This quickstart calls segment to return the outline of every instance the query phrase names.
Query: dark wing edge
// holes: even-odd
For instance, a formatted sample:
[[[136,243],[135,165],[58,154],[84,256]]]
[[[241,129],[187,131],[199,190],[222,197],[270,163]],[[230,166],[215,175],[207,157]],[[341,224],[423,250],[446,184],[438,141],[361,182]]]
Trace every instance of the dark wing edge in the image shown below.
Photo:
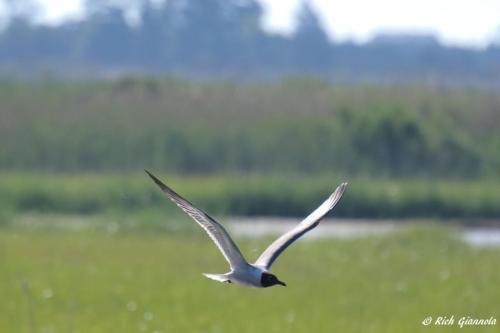
[[[308,216],[294,228],[281,236],[272,243],[260,256],[255,263],[256,266],[259,266],[268,270],[277,258],[286,248],[303,235],[318,225],[324,216],[334,208],[342,196],[347,186],[347,182],[344,182],[337,187],[335,191],[331,194],[327,200],[322,203],[319,207]]]
[[[152,174],[148,170],[144,170],[149,176],[153,180],[169,199],[173,202],[200,225],[210,237],[233,269],[241,265],[247,264],[247,262],[241,253],[239,249],[222,225],[221,225],[206,213],[196,207],[188,201],[171,189]]]

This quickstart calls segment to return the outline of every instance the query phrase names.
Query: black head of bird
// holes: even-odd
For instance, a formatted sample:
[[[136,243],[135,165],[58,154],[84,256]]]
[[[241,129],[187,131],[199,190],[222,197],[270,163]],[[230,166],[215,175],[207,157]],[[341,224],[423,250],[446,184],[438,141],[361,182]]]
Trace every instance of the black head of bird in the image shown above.
[[[276,285],[280,285],[285,286],[287,285],[283,282],[278,280],[278,279],[275,275],[268,273],[264,272],[261,276],[261,283],[263,287],[268,287]]]

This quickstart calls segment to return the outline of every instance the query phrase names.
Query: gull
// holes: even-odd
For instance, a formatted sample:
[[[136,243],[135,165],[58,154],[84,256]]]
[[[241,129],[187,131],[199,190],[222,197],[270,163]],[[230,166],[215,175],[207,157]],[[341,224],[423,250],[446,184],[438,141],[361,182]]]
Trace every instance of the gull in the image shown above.
[[[214,242],[229,264],[231,271],[224,274],[213,274],[203,273],[206,277],[220,282],[241,284],[245,286],[261,288],[277,285],[287,286],[286,284],[278,279],[275,275],[269,272],[272,264],[285,249],[304,234],[317,226],[322,219],[338,202],[347,186],[345,182],[339,185],[333,193],[315,210],[294,228],[284,234],[273,242],[260,256],[255,263],[251,264],[244,258],[237,246],[223,226],[214,219],[204,212],[196,207],[167,186],[147,170],[145,170],[152,180],[156,183],[166,196],[201,226]]]

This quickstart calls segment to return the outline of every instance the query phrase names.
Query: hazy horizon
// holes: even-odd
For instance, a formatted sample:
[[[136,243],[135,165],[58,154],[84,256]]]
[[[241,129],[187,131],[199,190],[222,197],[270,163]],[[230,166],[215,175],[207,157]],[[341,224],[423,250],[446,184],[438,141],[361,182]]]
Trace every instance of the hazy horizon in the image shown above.
[[[365,42],[382,32],[393,32],[433,34],[444,44],[480,48],[486,46],[499,36],[500,30],[500,1],[488,0],[483,1],[479,4],[472,0],[462,0],[458,1],[448,0],[430,1],[432,0],[412,1],[380,0],[376,2],[357,0],[347,2],[334,0],[330,1],[310,0],[314,7],[320,15],[324,24],[332,40],[341,41]],[[285,0],[281,1],[259,0],[264,6],[266,12],[263,24],[269,30],[286,34],[293,30],[294,22],[294,14],[301,0]],[[43,21],[56,24],[67,19],[82,17],[82,0],[37,0],[44,5]],[[5,16],[4,0],[0,0],[0,19]]]

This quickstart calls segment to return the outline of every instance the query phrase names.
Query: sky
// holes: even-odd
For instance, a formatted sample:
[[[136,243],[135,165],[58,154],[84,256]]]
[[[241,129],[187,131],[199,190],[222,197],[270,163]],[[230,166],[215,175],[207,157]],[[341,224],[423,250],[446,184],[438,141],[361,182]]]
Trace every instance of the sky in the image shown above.
[[[395,31],[425,33],[434,33],[443,44],[476,47],[482,47],[488,44],[494,37],[500,35],[500,0],[365,0],[310,0],[320,16],[331,38],[337,41],[351,40],[355,42],[365,42],[379,32],[388,32]],[[293,30],[293,21],[294,13],[301,0],[259,0],[265,5],[266,13],[264,24],[266,28],[274,31],[286,33]],[[38,0],[46,6],[46,19],[52,22],[58,22],[67,17],[78,17],[81,13],[81,0]]]

